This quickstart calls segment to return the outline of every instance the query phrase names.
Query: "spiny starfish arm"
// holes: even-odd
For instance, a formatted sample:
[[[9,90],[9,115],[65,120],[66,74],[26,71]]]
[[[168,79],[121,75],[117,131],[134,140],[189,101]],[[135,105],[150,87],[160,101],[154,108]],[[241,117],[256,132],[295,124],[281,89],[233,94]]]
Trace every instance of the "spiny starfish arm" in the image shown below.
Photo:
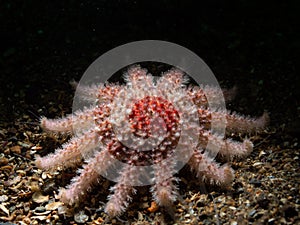
[[[257,118],[253,118],[242,116],[239,115],[235,113],[223,112],[212,112],[211,115],[213,119],[220,122],[225,115],[226,121],[226,132],[230,132],[251,133],[261,131],[264,129],[269,122],[269,117],[268,113],[265,112],[261,117]]]
[[[78,97],[79,97],[83,100],[91,103],[95,103],[96,99],[97,101],[98,93],[99,89],[105,88],[103,84],[98,85],[92,84],[94,85],[82,85],[75,81],[71,81],[70,83],[73,88],[76,89],[76,93]]]
[[[113,84],[107,84],[109,83],[104,84],[102,83],[98,85],[86,85],[78,84],[77,82],[73,81],[69,83],[75,88],[76,88],[76,92],[77,96],[86,101],[92,103],[96,103],[96,100],[101,101],[112,101],[117,94],[121,88],[121,86]]]
[[[193,102],[197,107],[208,106],[208,102],[204,92],[203,88],[196,86],[189,86],[187,89],[187,94],[191,99]]]
[[[78,136],[74,137],[60,148],[59,148],[53,153],[46,155],[48,156],[41,157],[37,156],[35,163],[38,168],[43,169],[48,169],[55,168],[59,166],[62,166],[66,168],[70,167],[75,166],[81,161],[83,153],[87,154],[96,148],[98,143],[98,135],[94,129],[92,129]]]
[[[110,217],[114,217],[119,215],[123,213],[125,211],[132,199],[131,195],[136,193],[136,190],[129,184],[132,180],[137,178],[138,174],[137,167],[127,164],[122,170],[118,179],[119,179],[117,184],[111,188],[111,191],[113,191],[113,194],[109,195],[108,199],[109,199],[105,207],[105,211]]]
[[[66,204],[73,204],[79,202],[91,188],[93,184],[95,184],[98,180],[100,175],[106,172],[109,166],[110,166],[114,163],[112,156],[106,150],[102,150],[104,151],[97,152],[94,158],[93,158],[84,165],[82,169],[77,172],[81,174],[73,179],[71,183],[66,189],[61,189],[59,195],[60,200]]]
[[[168,71],[162,74],[162,76],[158,79],[157,83],[157,87],[162,90],[171,90],[179,88],[182,88],[189,80],[188,76],[185,76],[183,72],[181,70],[174,68],[173,68]]]
[[[194,153],[190,159],[188,163],[192,170],[196,172],[196,176],[206,182],[208,182],[212,184],[223,185],[227,185],[233,181],[234,175],[233,171],[230,166],[226,165],[220,166],[205,154],[206,153],[202,154],[199,150],[194,150]]]
[[[155,184],[152,186],[151,191],[153,193],[153,197],[156,202],[161,206],[166,207],[170,207],[174,201],[176,201],[178,195],[177,191],[178,187],[174,184],[178,182],[177,178],[173,176],[175,171],[174,167],[174,163],[172,159],[175,159],[170,157],[165,159],[164,159],[157,163],[153,165],[154,170],[154,174]]]
[[[128,86],[133,86],[131,87],[141,89],[147,87],[152,87],[153,85],[153,78],[151,74],[147,74],[147,70],[142,68],[138,65],[134,65],[128,69],[127,73],[124,74],[124,78]]]
[[[218,111],[208,110],[203,108],[199,108],[198,113],[201,125],[202,125],[206,128],[209,128],[212,122],[213,122],[216,127],[221,127],[226,124],[226,131],[229,132],[252,133],[256,131],[258,131],[258,132],[262,130],[266,127],[269,122],[269,117],[268,113],[265,112],[261,117],[257,118],[253,118],[242,116],[239,115],[235,113],[231,113],[228,111]]]
[[[212,132],[206,131],[201,131],[200,134],[200,143],[202,148],[206,148],[212,152],[215,152],[221,154],[219,155],[227,156],[231,157],[236,156],[240,157],[245,156],[251,153],[253,149],[253,143],[247,139],[245,139],[242,143],[228,139],[224,139],[224,138],[211,133]]]
[[[63,118],[59,119],[47,119],[46,117],[42,117],[40,121],[40,126],[44,129],[48,131],[59,132],[72,132],[74,128],[78,128],[83,129],[90,127],[93,123],[94,121],[93,116],[94,118],[94,108],[90,107],[92,108],[86,108],[82,111],[77,111],[73,114],[71,114]]]
[[[119,92],[122,88],[121,86],[113,84],[104,84],[106,85],[102,88],[99,88],[97,94],[98,103],[99,102],[103,102],[108,103],[113,101],[115,97]]]
[[[208,106],[212,108],[217,107],[222,103],[221,100],[224,96],[225,103],[233,100],[236,94],[236,86],[231,89],[221,89],[214,87],[206,85],[207,86],[199,86],[201,87],[195,86],[191,86],[187,88],[187,93],[194,103],[196,105],[199,107],[208,107]]]

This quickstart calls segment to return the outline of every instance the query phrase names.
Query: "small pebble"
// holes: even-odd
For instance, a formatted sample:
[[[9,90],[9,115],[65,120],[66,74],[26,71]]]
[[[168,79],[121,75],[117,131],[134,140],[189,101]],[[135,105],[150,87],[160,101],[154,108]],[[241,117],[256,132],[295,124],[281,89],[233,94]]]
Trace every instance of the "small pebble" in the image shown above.
[[[231,206],[229,207],[230,209],[235,211],[236,209],[236,207]]]
[[[79,223],[83,223],[87,222],[89,217],[85,214],[83,213],[85,212],[81,211],[80,212],[74,215],[74,218],[75,222]]]
[[[256,179],[252,179],[248,182],[251,184],[252,184],[256,187],[260,187],[261,185],[261,181]]]
[[[254,209],[250,211],[248,215],[250,217],[252,217],[256,212],[256,210]]]
[[[41,213],[46,211],[45,207],[41,206],[40,207],[36,207],[34,211],[38,213]]]
[[[4,202],[8,200],[8,196],[6,195],[1,195],[0,198],[0,202]]]
[[[286,204],[288,200],[289,199],[283,198],[281,198],[280,201],[281,202],[284,204]]]
[[[47,177],[47,173],[45,172],[43,172],[41,177],[43,178],[41,179],[46,179]]]
[[[256,167],[257,167],[263,164],[262,162],[256,162],[251,166]]]
[[[43,221],[47,219],[47,216],[43,215],[38,215],[40,216],[32,216],[31,219],[39,219],[37,220]],[[38,223],[32,223],[35,224],[40,224]]]
[[[45,206],[46,210],[51,210],[49,211],[55,210],[59,207],[63,205],[63,203],[61,202],[52,202],[50,203]]]
[[[21,147],[18,145],[14,146],[9,149],[14,153],[19,154],[21,154]]]
[[[270,224],[273,224],[275,220],[275,218],[272,218],[268,220],[269,225]]]
[[[46,202],[49,200],[49,196],[47,196],[49,195],[45,196],[40,192],[35,192],[32,196],[33,201],[37,203],[41,203]]]
[[[55,180],[53,179],[49,179],[51,180],[46,180],[44,184],[43,184],[41,188],[43,192],[43,193],[50,194],[54,191],[56,187],[55,188],[56,183],[55,185]]]
[[[1,157],[0,160],[0,166],[4,166],[8,164],[9,162],[9,160],[7,158],[3,157]]]

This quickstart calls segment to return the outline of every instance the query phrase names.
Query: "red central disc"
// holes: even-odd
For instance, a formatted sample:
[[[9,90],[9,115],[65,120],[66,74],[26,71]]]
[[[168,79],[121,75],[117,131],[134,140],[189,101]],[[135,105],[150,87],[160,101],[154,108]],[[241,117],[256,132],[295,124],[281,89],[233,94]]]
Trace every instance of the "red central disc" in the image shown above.
[[[129,116],[129,120],[134,134],[146,138],[151,137],[152,126],[153,118],[159,118],[163,119],[165,127],[163,127],[167,132],[172,133],[172,128],[178,127],[179,117],[178,112],[172,104],[166,100],[160,97],[152,96],[148,96],[136,102],[133,106],[133,108]]]

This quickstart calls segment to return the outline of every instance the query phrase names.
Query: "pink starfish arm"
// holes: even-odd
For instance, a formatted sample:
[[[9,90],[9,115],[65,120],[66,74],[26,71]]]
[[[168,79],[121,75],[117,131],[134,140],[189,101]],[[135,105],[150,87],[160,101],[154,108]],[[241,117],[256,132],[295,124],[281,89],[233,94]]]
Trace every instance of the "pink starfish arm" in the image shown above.
[[[168,207],[170,207],[174,201],[176,201],[178,195],[177,191],[178,189],[176,185],[174,184],[178,182],[178,179],[173,176],[175,172],[174,165],[175,165],[174,160],[174,158],[170,157],[165,158],[167,159],[163,159],[153,165],[154,170],[154,174],[155,184],[152,186],[151,191],[153,193],[153,197],[156,202],[161,206]]]
[[[185,75],[181,70],[174,68],[173,68],[168,71],[162,74],[162,75],[157,82],[157,87],[161,89],[162,90],[171,90],[175,88],[182,88],[189,80],[188,76]]]
[[[212,184],[223,185],[227,185],[231,183],[234,177],[234,174],[232,169],[227,165],[220,166],[215,162],[211,158],[207,157],[205,153],[203,154],[198,150],[194,150],[194,153],[190,159],[188,163],[193,171],[195,171],[198,178],[202,178],[202,181],[204,181],[208,182]]]
[[[109,167],[113,164],[113,159],[111,155],[105,149],[103,151],[96,153],[95,157],[88,162],[84,165],[82,170],[79,171],[80,175],[72,179],[71,184],[65,189],[60,189],[59,197],[61,201],[67,204],[73,204],[79,202],[91,188],[93,184],[95,184],[98,180],[100,175],[106,172]]]
[[[214,121],[217,127],[220,126],[225,123],[227,132],[233,132],[250,133],[263,130],[267,125],[269,122],[269,117],[268,113],[265,112],[261,117],[257,118],[253,118],[242,116],[239,115],[235,113],[231,113],[227,111],[223,112],[217,111],[208,111],[210,110],[200,108],[198,111],[200,122],[203,125],[208,129],[212,120]]]
[[[48,131],[59,132],[72,132],[74,128],[79,127],[82,129],[90,127],[94,121],[93,116],[94,118],[94,108],[87,108],[82,111],[77,111],[76,113],[72,114],[60,119],[47,119],[46,117],[42,117],[40,121],[40,126],[44,129]]]
[[[131,195],[136,193],[136,190],[130,184],[131,181],[137,178],[138,174],[138,167],[137,167],[133,165],[127,164],[122,170],[119,176],[117,184],[110,189],[114,192],[108,198],[109,200],[106,205],[105,210],[105,211],[110,217],[114,217],[119,215],[123,212],[125,211],[132,199]]]
[[[236,113],[232,114],[227,113],[226,115],[227,125],[227,131],[237,132],[246,133],[250,133],[262,131],[268,124],[270,119],[269,120],[269,116],[267,112],[266,111],[263,115],[258,118],[251,118],[234,114]],[[219,115],[215,115],[213,116],[217,116]]]
[[[215,135],[208,131],[201,131],[199,136],[202,149],[207,148],[211,151],[218,153],[221,155],[226,156],[232,157],[236,156],[240,157],[245,156],[251,153],[253,149],[253,145],[252,142],[246,139],[242,143],[228,139],[225,139],[216,135]]]
[[[98,89],[97,96],[96,96],[99,103],[105,102],[106,103],[112,102],[117,94],[118,94],[121,89],[121,86],[112,84],[105,84],[105,87],[103,88]]]
[[[98,135],[94,129],[91,129],[81,135],[73,137],[70,141],[62,146],[62,148],[58,148],[55,152],[47,155],[48,156],[41,157],[37,156],[35,163],[39,169],[48,169],[55,168],[59,166],[62,166],[66,168],[74,166],[81,162],[82,157],[82,153],[86,154],[97,148],[98,144]]]
[[[92,103],[96,103],[97,100],[101,102],[109,102],[113,100],[116,95],[117,95],[121,88],[119,85],[105,83],[105,84],[102,83],[98,85],[86,85],[78,84],[77,82],[73,81],[69,83],[75,88],[76,88],[76,94],[83,100]]]
[[[75,81],[71,81],[70,83],[73,88],[76,89],[76,93],[81,99],[86,101],[88,102],[95,103],[97,99],[99,90],[104,88],[104,84],[94,85],[96,84],[90,85],[85,85],[79,84],[79,83]]]
[[[196,86],[192,86],[187,89],[187,93],[190,97],[196,106],[200,107],[204,107],[205,108],[209,106],[212,107],[216,106],[216,107],[221,103],[220,99],[224,98],[225,102],[229,102],[233,100],[236,94],[236,86],[231,89],[220,89],[215,87],[209,86],[199,86],[201,87]]]
[[[153,87],[153,77],[152,75],[147,73],[147,70],[142,68],[138,65],[134,65],[133,67],[132,65],[124,75],[124,78],[128,86],[130,86],[137,91],[140,90],[148,89],[149,87]]]

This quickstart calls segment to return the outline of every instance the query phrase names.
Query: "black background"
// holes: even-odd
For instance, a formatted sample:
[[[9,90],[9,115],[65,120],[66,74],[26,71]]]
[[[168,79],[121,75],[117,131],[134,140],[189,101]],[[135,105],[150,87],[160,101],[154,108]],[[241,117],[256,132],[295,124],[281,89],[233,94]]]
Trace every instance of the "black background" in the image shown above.
[[[68,83],[72,79],[78,80],[89,65],[100,55],[113,48],[132,41],[152,39],[170,41],[188,48],[200,56],[210,67],[222,85],[229,87],[235,85],[240,89],[237,98],[232,104],[231,109],[257,117],[265,110],[271,113],[271,126],[279,127],[283,125],[291,132],[299,132],[299,74],[295,71],[299,65],[299,13],[300,9],[298,1],[247,1],[243,0],[231,1],[173,1],[169,0],[157,1],[35,1],[10,1],[1,1],[0,19],[1,27],[0,75],[1,95],[1,121],[12,121],[30,111],[39,116],[59,116],[46,111],[50,104],[62,104],[66,113],[71,112],[73,90]]]

